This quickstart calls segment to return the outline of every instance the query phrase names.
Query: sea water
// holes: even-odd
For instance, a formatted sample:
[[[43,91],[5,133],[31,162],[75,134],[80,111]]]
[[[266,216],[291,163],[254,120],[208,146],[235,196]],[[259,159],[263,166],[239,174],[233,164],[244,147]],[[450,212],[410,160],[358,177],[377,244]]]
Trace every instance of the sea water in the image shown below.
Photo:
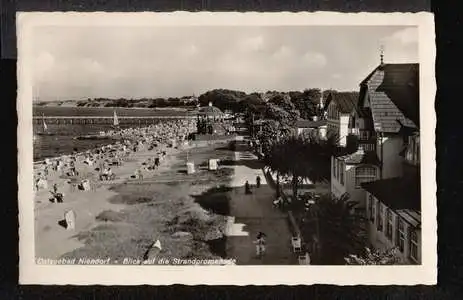
[[[47,124],[47,131],[54,135],[36,135],[33,144],[33,153],[34,161],[42,160],[46,158],[55,157],[65,154],[70,154],[75,151],[80,152],[113,143],[117,140],[112,139],[86,140],[77,140],[76,137],[88,135],[97,135],[102,131],[108,131],[113,130],[112,125],[108,124],[69,124],[63,125],[51,124]],[[58,116],[99,116],[112,117],[115,110],[119,117],[128,116],[185,116],[186,110],[172,108],[160,109],[124,108],[94,107],[49,107],[33,106],[33,112],[34,116],[45,116],[49,117]],[[133,128],[147,126],[144,124],[121,124],[120,128]],[[42,125],[34,124],[33,130],[34,134],[43,132]],[[164,119],[158,119],[157,122],[162,122]]]

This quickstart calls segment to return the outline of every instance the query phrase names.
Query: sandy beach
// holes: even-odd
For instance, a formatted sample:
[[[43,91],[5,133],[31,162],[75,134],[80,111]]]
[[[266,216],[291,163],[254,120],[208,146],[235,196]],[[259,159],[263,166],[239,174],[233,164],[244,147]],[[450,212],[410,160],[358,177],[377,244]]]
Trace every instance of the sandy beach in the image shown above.
[[[149,150],[146,146],[128,155],[121,166],[112,168],[116,179],[109,181],[98,181],[98,173],[94,165],[90,166],[79,160],[75,163],[75,167],[79,172],[78,179],[91,179],[92,185],[91,190],[78,190],[69,183],[69,176],[63,176],[61,172],[49,171],[47,178],[48,183],[57,183],[59,192],[64,194],[64,203],[52,203],[50,199],[52,186],[36,192],[35,203],[36,258],[44,259],[75,258],[110,258],[110,263],[119,264],[129,259],[133,263],[141,260],[152,243],[158,239],[162,242],[161,256],[184,258],[219,258],[221,251],[213,246],[223,237],[226,221],[226,216],[213,212],[214,208],[205,209],[200,205],[201,195],[211,189],[221,185],[228,185],[231,178],[231,169],[226,167],[213,171],[208,170],[207,165],[209,158],[230,159],[234,153],[227,148],[228,142],[224,140],[219,142],[201,142],[179,143],[177,147],[160,147]],[[143,170],[143,178],[132,178],[143,163],[159,154],[160,150],[166,154],[155,170]],[[72,209],[76,214],[75,228],[69,231],[62,224],[65,213]],[[195,174],[187,175],[186,168],[187,155],[189,161],[194,161],[196,170]]]

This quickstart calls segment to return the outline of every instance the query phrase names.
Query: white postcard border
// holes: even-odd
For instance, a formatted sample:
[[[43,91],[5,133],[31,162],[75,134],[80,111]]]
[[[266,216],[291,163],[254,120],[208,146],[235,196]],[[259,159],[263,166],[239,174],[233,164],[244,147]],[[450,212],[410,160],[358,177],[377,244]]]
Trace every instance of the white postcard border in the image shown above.
[[[111,13],[97,12],[93,13],[63,12],[44,13],[38,12],[17,13],[18,67],[18,99],[17,103],[18,121],[18,162],[19,166],[18,179],[20,254],[20,284],[129,285],[138,285],[142,284],[159,285],[181,284],[192,285],[200,284],[217,285],[274,285],[323,284],[346,285],[384,285],[397,284],[402,285],[437,284],[437,230],[435,140],[435,130],[436,118],[434,108],[436,85],[434,68],[435,60],[435,50],[434,19],[432,13],[333,13],[329,12],[299,13],[280,12],[276,13],[213,13],[209,12],[193,13],[184,12],[164,13]],[[32,152],[32,84],[30,54],[31,48],[30,41],[34,26],[63,26],[256,26],[335,25],[339,26],[356,25],[383,25],[418,26],[419,30],[421,146],[422,228],[422,265],[416,266],[195,266],[121,266],[39,265],[35,264],[33,185],[32,174],[33,159]]]

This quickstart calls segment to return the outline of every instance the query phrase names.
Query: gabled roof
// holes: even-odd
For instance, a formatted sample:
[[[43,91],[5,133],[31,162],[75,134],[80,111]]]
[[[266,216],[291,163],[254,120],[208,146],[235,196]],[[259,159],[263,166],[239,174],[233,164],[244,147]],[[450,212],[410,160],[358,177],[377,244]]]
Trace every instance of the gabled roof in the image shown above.
[[[347,114],[352,112],[352,111],[355,107],[358,101],[359,93],[357,92],[333,92],[328,95],[324,108],[326,110],[331,102],[335,103],[338,110],[341,113]]]
[[[363,188],[388,207],[394,210],[406,210],[421,211],[421,202],[420,183],[418,178],[414,177],[407,178],[407,177],[396,177],[394,178],[384,179],[360,184]]]
[[[419,64],[383,64],[374,69],[360,84],[361,89],[360,93],[358,109],[363,109],[362,102],[366,94],[369,97],[372,116],[374,123],[380,126],[380,132],[396,133],[400,130],[399,120],[406,126],[419,128]]]
[[[318,127],[326,125],[327,121],[325,120],[320,120],[316,121],[306,120],[302,119],[304,120],[299,120],[296,122],[296,126],[299,128],[318,128]]]

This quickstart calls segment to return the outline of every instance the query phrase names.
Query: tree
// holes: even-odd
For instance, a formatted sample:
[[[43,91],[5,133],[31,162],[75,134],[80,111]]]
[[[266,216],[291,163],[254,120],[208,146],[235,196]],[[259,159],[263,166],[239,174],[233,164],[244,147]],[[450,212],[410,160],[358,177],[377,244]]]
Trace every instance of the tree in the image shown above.
[[[272,103],[272,104],[276,105],[281,108],[288,112],[295,110],[296,108],[292,102],[291,101],[289,96],[285,94],[279,93],[270,97],[268,103]]]
[[[296,123],[298,119],[298,115],[296,111],[292,110],[293,111],[289,112],[278,106],[273,103],[267,103],[266,107],[265,116],[266,118],[271,119],[276,121],[281,125],[284,130],[288,131],[291,129],[295,129]]]
[[[278,198],[280,195],[280,171],[284,169],[285,160],[282,152],[283,150],[283,146],[279,141],[276,127],[279,125],[274,123],[269,122],[268,126],[267,128],[271,129],[272,123],[275,127],[275,130],[269,130],[264,131],[267,136],[264,140],[265,146],[263,144],[264,154],[264,162],[267,167],[273,172],[277,174],[276,183],[276,197]]]
[[[304,90],[304,92],[295,91],[289,92],[289,94],[291,101],[299,112],[301,118],[306,119],[311,119],[312,117],[317,115],[317,107],[321,94],[320,89],[310,89],[308,90]]]
[[[241,91],[237,91],[224,89],[214,89],[203,94],[198,97],[199,102],[202,106],[206,106],[210,101],[215,106],[222,110],[230,110],[234,112],[239,112],[239,107],[238,103],[246,98],[247,94]]]
[[[270,153],[272,145],[277,141],[279,134],[279,124],[277,121],[273,120],[268,120],[264,122],[262,126],[262,131],[258,132],[257,137],[259,141],[262,146],[262,150],[264,154],[265,155],[269,153]]]
[[[356,255],[352,254],[345,258],[346,263],[349,265],[389,265],[400,264],[401,262],[400,258],[396,255],[398,250],[396,247],[388,249],[384,251],[378,250],[370,250],[369,248],[365,248],[365,254],[361,256]]]
[[[301,229],[306,240],[316,240],[318,244],[319,255],[318,259],[321,264],[341,264],[345,263],[345,257],[352,253],[361,253],[367,242],[367,236],[365,226],[365,220],[363,216],[353,212],[353,209],[358,203],[349,199],[349,195],[344,193],[340,198],[336,198],[331,195],[323,195],[314,201],[312,210],[316,211],[316,218],[317,226],[313,226],[307,219],[315,216],[308,214]],[[323,247],[323,251],[319,250]]]
[[[275,143],[271,158],[276,163],[275,168],[281,175],[291,177],[291,184],[293,192],[293,198],[297,200],[299,186],[303,179],[310,176],[313,170],[308,158],[310,147],[308,147],[307,141],[299,136],[295,135],[291,135],[283,139],[281,139]]]
[[[333,141],[322,139],[316,134],[302,135],[291,134],[286,136],[280,134],[276,142],[276,137],[266,131],[266,137],[272,144],[268,153],[266,163],[275,171],[284,176],[291,178],[291,184],[293,192],[293,198],[298,200],[298,190],[300,185],[304,179],[309,179],[313,182],[319,182],[330,176],[330,159],[336,149]],[[269,143],[264,140],[263,143]]]

